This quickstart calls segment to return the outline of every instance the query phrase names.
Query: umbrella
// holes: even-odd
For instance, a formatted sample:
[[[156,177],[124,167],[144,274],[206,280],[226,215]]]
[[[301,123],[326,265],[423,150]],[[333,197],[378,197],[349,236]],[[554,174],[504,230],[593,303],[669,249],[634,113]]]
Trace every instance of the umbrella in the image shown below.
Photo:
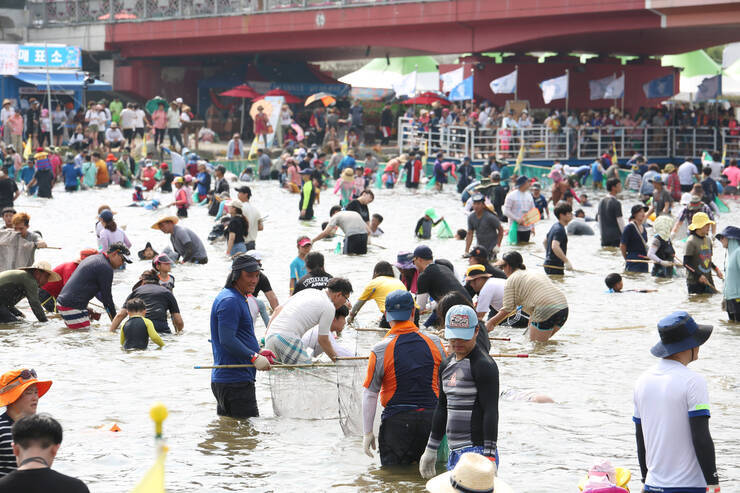
[[[253,120],[254,120],[258,112],[258,107],[263,107],[263,113],[269,118],[273,110],[272,104],[268,101],[264,100],[258,100],[253,103],[249,112],[249,113]]]
[[[294,104],[302,102],[302,98],[300,98],[292,94],[287,91],[280,89],[272,89],[264,94],[262,97],[271,96],[282,96],[287,104]]]
[[[415,104],[424,105],[428,105],[433,103],[438,102],[443,105],[449,105],[450,103],[448,100],[432,92],[425,92],[413,98],[403,101],[402,104],[415,105]]]
[[[296,123],[291,123],[291,127],[296,133],[296,140],[300,142],[301,141],[305,138],[305,135],[303,130],[301,126]]]
[[[325,106],[329,106],[336,103],[336,100],[333,95],[325,92],[320,92],[312,95],[307,98],[303,106],[308,106],[313,103],[317,101],[321,101]]]
[[[145,108],[149,114],[153,114],[157,109],[159,104],[162,103],[165,105],[165,110],[168,106],[168,102],[164,99],[160,97],[156,97],[146,102]]]
[[[239,98],[254,99],[260,97],[260,94],[248,85],[246,84],[242,84],[220,94],[220,96]]]
[[[245,99],[255,99],[261,95],[247,84],[242,84],[220,94],[222,96],[238,98],[242,98],[242,104],[240,122],[240,134],[243,133],[245,109]]]

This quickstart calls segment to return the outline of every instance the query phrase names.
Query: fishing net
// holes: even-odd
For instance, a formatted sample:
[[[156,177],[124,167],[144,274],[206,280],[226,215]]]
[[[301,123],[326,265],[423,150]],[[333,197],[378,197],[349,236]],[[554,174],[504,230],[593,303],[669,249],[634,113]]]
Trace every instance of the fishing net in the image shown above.
[[[365,329],[355,331],[355,354],[360,355],[368,354],[373,347],[382,339],[387,331],[386,329]]]
[[[363,432],[362,399],[364,389],[363,385],[367,370],[367,360],[353,360],[351,361],[341,361],[337,363],[336,372],[336,376],[338,388],[339,422],[345,436],[361,436]]]
[[[335,372],[335,368],[328,367],[286,368],[273,368],[269,373],[273,410],[276,416],[304,419],[333,419],[338,417],[337,404],[337,384]]]

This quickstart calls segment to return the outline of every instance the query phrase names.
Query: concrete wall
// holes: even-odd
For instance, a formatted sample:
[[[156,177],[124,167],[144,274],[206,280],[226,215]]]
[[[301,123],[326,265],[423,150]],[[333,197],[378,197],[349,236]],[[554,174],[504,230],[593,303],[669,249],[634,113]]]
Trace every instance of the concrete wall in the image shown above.
[[[78,46],[84,51],[89,52],[105,52],[105,39],[106,33],[104,24],[91,24],[87,25],[37,28],[28,29],[28,44],[44,42]]]

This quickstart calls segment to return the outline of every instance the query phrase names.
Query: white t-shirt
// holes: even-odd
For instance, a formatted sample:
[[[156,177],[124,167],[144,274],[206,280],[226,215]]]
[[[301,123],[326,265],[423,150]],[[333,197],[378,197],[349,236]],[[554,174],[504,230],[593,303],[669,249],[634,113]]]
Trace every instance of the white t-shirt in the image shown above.
[[[106,115],[104,111],[88,110],[85,117],[88,121],[88,125],[97,125],[98,131],[102,131],[105,129]]]
[[[136,117],[135,124],[135,128],[143,128],[145,125],[145,111],[142,109],[138,109],[136,110],[135,111]]]
[[[722,163],[720,162],[713,161],[708,163],[705,165],[711,168],[712,172],[710,176],[713,180],[719,180],[722,174]]]
[[[136,128],[137,115],[136,111],[129,108],[125,108],[121,111],[120,118],[120,124],[121,128],[126,129],[132,129]]]
[[[534,201],[530,191],[522,192],[517,188],[515,188],[506,195],[505,201],[502,212],[510,218],[510,219],[521,220],[526,213],[534,207]],[[518,225],[518,231],[527,231],[531,230],[531,226]]]
[[[360,214],[354,211],[341,211],[332,216],[328,224],[328,225],[334,227],[339,227],[344,232],[345,236],[349,236],[359,234],[368,234],[367,227]]]
[[[105,133],[105,140],[111,142],[117,142],[123,140],[123,136],[120,130],[118,129],[108,128]]]
[[[698,170],[695,164],[691,162],[687,161],[680,165],[677,172],[679,179],[680,185],[692,185],[694,182],[694,175],[698,174]]]
[[[307,349],[312,349],[312,357],[317,357],[325,351],[318,342],[319,331],[319,327],[315,327],[304,334],[302,338],[303,343]],[[355,356],[354,353],[337,342],[334,332],[329,332],[329,339],[332,347],[335,353],[338,357],[350,357]]]
[[[271,321],[266,335],[279,334],[285,336],[301,339],[304,334],[318,324],[318,335],[328,335],[336,310],[333,304],[329,299],[326,291],[310,288],[300,291],[292,296],[283,304],[280,313]]]
[[[248,232],[245,238],[245,242],[249,242],[256,241],[259,229],[259,222],[261,215],[257,209],[248,202],[243,202],[242,213],[248,224]]]
[[[503,305],[504,287],[505,289],[506,279],[494,278],[489,278],[484,285],[478,295],[476,311],[479,313],[488,313],[491,308],[499,311]]]
[[[646,450],[646,461],[648,472],[645,484],[654,487],[677,488],[705,488],[707,485],[697,459],[692,439],[689,418],[702,415],[709,416],[709,397],[705,379],[679,362],[662,358],[656,365],[642,374],[636,382],[634,392],[634,422],[641,423]]]

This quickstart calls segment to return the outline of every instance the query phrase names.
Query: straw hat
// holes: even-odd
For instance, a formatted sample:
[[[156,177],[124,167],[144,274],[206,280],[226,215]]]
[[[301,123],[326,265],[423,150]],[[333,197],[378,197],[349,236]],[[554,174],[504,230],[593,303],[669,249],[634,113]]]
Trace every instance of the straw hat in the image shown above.
[[[692,221],[688,228],[688,229],[692,231],[700,229],[708,224],[715,224],[715,222],[711,220],[705,212],[699,212],[693,215]]]
[[[171,223],[176,224],[179,222],[179,218],[175,216],[166,216],[156,221],[151,227],[151,229],[158,230],[160,229],[160,224],[164,222],[173,222]]]
[[[453,470],[434,477],[426,483],[426,490],[432,493],[456,493],[460,491],[501,493],[513,493],[512,489],[496,476],[496,466],[491,460],[477,453],[465,453],[460,458]]]
[[[341,176],[342,180],[349,182],[354,180],[354,172],[352,168],[346,168],[342,171]]]
[[[36,261],[31,266],[25,267],[20,268],[20,270],[30,271],[31,270],[40,270],[45,272],[49,274],[48,282],[56,282],[61,280],[61,276],[57,273],[53,271],[49,262],[43,261]]]
[[[38,381],[35,370],[31,369],[20,369],[7,372],[0,376],[0,407],[7,406],[17,401],[28,387],[35,384],[37,387],[39,398],[43,396],[49,389],[53,381]]]
[[[244,207],[242,202],[237,199],[232,199],[228,205],[230,206],[228,207],[233,207],[241,210]]]
[[[667,164],[664,169],[664,173],[669,174],[675,171],[676,167],[672,164]]]
[[[5,106],[7,104],[12,104],[11,100],[6,98],[6,99],[3,100],[2,105],[3,106]]]

